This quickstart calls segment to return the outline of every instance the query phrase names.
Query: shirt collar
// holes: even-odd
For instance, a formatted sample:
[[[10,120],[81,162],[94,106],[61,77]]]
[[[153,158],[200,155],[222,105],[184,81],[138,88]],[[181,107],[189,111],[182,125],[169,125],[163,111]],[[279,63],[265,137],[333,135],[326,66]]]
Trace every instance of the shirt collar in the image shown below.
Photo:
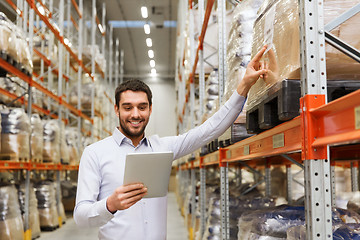
[[[128,138],[116,127],[115,128],[113,132],[113,137],[116,143],[120,146],[124,141],[128,141],[131,145],[132,143],[132,141]],[[145,137],[140,141],[139,146],[143,143],[148,146],[150,146],[150,144],[148,138]]]

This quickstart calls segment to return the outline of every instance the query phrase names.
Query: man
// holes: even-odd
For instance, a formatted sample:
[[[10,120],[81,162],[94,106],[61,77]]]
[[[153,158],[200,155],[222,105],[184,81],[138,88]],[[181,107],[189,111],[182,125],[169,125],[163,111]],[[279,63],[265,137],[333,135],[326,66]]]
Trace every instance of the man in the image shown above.
[[[104,139],[85,148],[80,162],[76,203],[74,211],[74,219],[79,226],[90,227],[99,227],[99,239],[153,240],[166,239],[166,221],[167,197],[141,199],[146,195],[147,189],[140,183],[123,185],[124,166],[127,153],[140,152],[173,151],[174,160],[190,153],[218,137],[231,125],[241,111],[250,88],[260,76],[267,74],[267,69],[261,69],[260,60],[266,49],[266,45],[248,65],[245,75],[234,93],[219,111],[201,125],[181,135],[161,138],[157,136],[145,137],[144,131],[152,111],[152,95],[148,86],[139,80],[131,80],[121,84],[115,91],[115,111],[121,125],[113,131],[113,135]]]

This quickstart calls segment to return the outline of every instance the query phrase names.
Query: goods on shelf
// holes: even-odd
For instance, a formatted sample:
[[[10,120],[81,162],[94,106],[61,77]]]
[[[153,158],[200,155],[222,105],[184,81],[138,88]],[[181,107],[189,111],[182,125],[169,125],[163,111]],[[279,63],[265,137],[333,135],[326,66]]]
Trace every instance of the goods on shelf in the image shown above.
[[[281,205],[282,206],[273,207],[265,209],[248,212],[240,217],[238,224],[239,228],[238,237],[239,240],[257,239],[287,239],[288,234],[293,236],[295,235],[293,227],[301,226],[305,226],[305,210],[303,206],[299,206]],[[359,221],[360,223],[360,216],[354,212],[337,208],[333,209],[332,217],[334,237],[338,234],[342,233],[335,233],[339,228],[344,229],[354,229],[358,231],[360,228]],[[349,238],[353,240],[358,238]]]
[[[100,53],[100,50],[98,45],[96,45],[93,47],[92,45],[88,45],[83,48],[83,61],[84,65],[85,65],[91,64],[91,57],[93,54],[92,50],[93,52],[94,50],[95,62],[99,67],[102,72],[104,72],[106,68],[106,61],[103,54]]]
[[[31,127],[32,131],[31,134],[31,157],[32,161],[37,162],[42,162],[43,156],[43,123],[38,114],[32,114],[31,119]]]
[[[46,162],[59,163],[60,161],[60,131],[59,124],[58,120],[43,120],[43,142],[44,146],[43,151],[43,161]]]
[[[35,36],[33,40],[33,45],[36,49],[50,60],[53,66],[57,65],[58,61],[58,48],[56,42],[52,45],[52,49],[50,51],[49,47],[50,35],[53,33],[49,33],[47,32],[43,34],[44,38],[43,40],[41,36]],[[40,71],[41,62],[41,57],[37,54],[33,54],[33,60],[34,70]],[[45,63],[44,67],[45,71],[47,69],[47,65]],[[41,46],[43,43],[43,51],[41,51]]]
[[[0,49],[1,57],[8,61],[8,62],[21,70],[25,70],[28,75],[32,73],[33,66],[32,61],[30,57],[30,52],[28,44],[24,36],[25,36],[24,32],[9,20],[4,13],[0,12]]]
[[[17,191],[14,185],[2,185],[0,188],[0,240],[24,240],[24,230],[23,221],[21,215],[19,204],[17,193]]]
[[[38,203],[35,194],[34,188],[32,183],[30,183],[29,190],[29,227],[31,230],[31,235],[32,239],[34,239],[40,236],[40,223],[39,214],[38,207],[37,209]],[[25,183],[22,183],[22,184],[18,186],[18,195],[20,206],[20,208],[23,220],[24,222],[25,214]]]
[[[250,89],[248,100],[249,107],[255,105],[267,89],[275,83],[287,79],[300,79],[300,60],[299,31],[299,15],[298,2],[294,0],[288,1],[282,0],[280,1],[266,0],[259,10],[257,19],[254,25],[254,37],[252,49],[252,57],[261,49],[265,42],[272,46],[273,51],[269,51],[264,57],[272,71],[267,80],[259,79],[255,85]],[[360,79],[360,64],[351,59],[340,52],[327,45],[326,52],[327,80],[352,79]],[[330,32],[358,49],[360,48],[360,37],[358,32],[353,30],[359,21],[360,14],[357,14]],[[346,2],[334,0],[326,0],[324,3],[324,16],[325,24],[351,7],[360,2],[359,0],[346,1]]]
[[[1,134],[1,159],[7,160],[22,161],[28,161],[30,157],[30,151],[29,147],[30,143],[29,141],[31,132],[31,128],[30,121],[24,110],[19,108],[9,108],[0,110],[1,114],[1,123],[2,127]]]
[[[49,231],[54,230],[59,226],[58,217],[58,215],[56,203],[54,183],[50,181],[43,181],[36,183],[34,186],[35,191],[38,202],[38,208],[40,219],[40,226],[41,230]]]
[[[60,151],[61,163],[64,164],[68,164],[70,163],[70,159],[69,150],[66,143],[65,129],[66,129],[64,122],[61,122],[60,132]]]
[[[75,165],[79,163],[79,151],[77,146],[78,144],[78,140],[76,139],[79,139],[78,133],[78,129],[74,127],[66,127],[65,130],[65,139],[67,150],[69,153],[69,164],[71,165]]]
[[[347,204],[347,209],[349,209],[354,211],[358,213],[359,215],[360,213],[360,193],[358,190],[357,192],[353,192],[353,195],[349,200]]]
[[[94,85],[91,81],[87,83],[83,83],[81,87],[81,110],[87,114],[90,115],[91,109],[91,101],[92,97],[91,96],[93,87],[95,88],[94,91],[94,108],[95,112],[102,114],[104,114],[106,110],[102,107],[104,103],[104,93],[103,88],[100,83],[95,82]],[[74,106],[77,107],[78,101],[78,89],[76,84],[71,90],[69,95],[70,97],[69,103]]]
[[[217,68],[210,73],[210,74],[206,82],[205,93],[204,101],[205,101],[206,110],[203,117],[203,122],[213,115],[217,110],[219,107],[218,96],[219,92],[218,94],[219,89],[218,88],[219,84],[218,73]]]

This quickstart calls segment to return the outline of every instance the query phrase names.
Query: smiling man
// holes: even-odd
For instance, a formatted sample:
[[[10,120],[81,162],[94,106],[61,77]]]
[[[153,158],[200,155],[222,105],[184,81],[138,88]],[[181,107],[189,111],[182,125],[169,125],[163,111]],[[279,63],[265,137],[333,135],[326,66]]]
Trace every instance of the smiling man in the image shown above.
[[[261,68],[260,60],[267,47],[264,47],[248,65],[245,75],[228,101],[210,118],[201,125],[181,135],[160,138],[156,135],[147,137],[144,132],[152,111],[152,94],[150,88],[140,80],[131,80],[123,83],[115,90],[115,112],[119,120],[120,126],[114,129],[113,135],[104,139],[85,148],[80,162],[76,203],[74,211],[74,219],[79,226],[88,227],[99,227],[99,239],[114,240],[120,239],[133,240],[155,240],[166,239],[167,197],[153,198],[143,198],[147,192],[147,188],[140,183],[123,185],[123,180],[126,154],[137,152],[149,152],[172,151],[175,159],[185,156],[218,137],[231,125],[241,111],[250,88],[260,76],[266,76],[267,70]]]

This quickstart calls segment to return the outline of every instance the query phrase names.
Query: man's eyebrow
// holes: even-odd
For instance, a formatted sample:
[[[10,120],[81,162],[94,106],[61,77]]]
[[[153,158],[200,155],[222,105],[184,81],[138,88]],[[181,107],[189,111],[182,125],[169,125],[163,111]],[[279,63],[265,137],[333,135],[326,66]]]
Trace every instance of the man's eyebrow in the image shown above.
[[[133,105],[134,104],[127,102],[125,102],[120,105],[125,106]],[[150,104],[146,102],[142,102],[142,103],[137,104],[140,106],[146,106]]]

